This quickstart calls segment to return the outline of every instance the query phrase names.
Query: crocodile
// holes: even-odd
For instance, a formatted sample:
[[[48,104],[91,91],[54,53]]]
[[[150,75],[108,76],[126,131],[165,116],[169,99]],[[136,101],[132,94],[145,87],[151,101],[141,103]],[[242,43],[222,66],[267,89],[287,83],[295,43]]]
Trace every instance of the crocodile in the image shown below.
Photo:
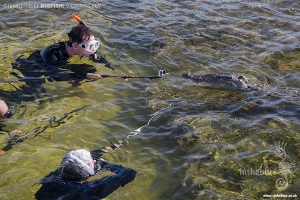
[[[182,75],[183,78],[191,80],[197,83],[205,84],[205,87],[219,89],[223,89],[244,90],[257,90],[257,89],[256,85],[251,85],[245,76],[232,73],[209,74],[203,75],[196,75],[186,72],[185,71]]]

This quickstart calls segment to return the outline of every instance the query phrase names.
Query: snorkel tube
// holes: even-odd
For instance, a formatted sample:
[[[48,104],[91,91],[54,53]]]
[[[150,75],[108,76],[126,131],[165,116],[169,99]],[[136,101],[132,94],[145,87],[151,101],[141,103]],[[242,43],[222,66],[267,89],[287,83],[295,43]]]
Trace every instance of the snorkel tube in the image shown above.
[[[87,26],[77,15],[73,14],[72,17],[74,19],[80,24],[86,26]]]

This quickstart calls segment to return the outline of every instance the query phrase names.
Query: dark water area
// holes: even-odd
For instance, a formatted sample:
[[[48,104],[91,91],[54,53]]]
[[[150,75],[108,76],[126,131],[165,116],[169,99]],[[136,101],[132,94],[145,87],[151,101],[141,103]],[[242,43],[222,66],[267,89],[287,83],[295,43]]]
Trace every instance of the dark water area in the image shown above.
[[[64,1],[52,1],[64,7],[42,5],[44,1],[39,2],[27,1],[2,1],[0,5],[0,36],[2,44],[0,48],[0,96],[11,105],[16,114],[13,119],[1,120],[0,144],[4,147],[9,139],[7,131],[17,129],[29,132],[36,127],[47,126],[53,116],[59,118],[75,109],[83,108],[57,127],[51,127],[37,137],[30,137],[22,143],[17,144],[0,159],[0,199],[33,199],[35,193],[40,187],[37,182],[59,166],[61,159],[66,152],[79,148],[94,149],[109,145],[109,140],[116,141],[131,134],[126,145],[104,156],[108,161],[135,169],[137,173],[135,180],[111,194],[106,199],[259,199],[267,195],[300,195],[300,42],[300,2],[296,0],[256,0],[174,1],[156,0],[150,1],[134,0],[112,1],[75,1],[71,3]],[[38,94],[20,95],[25,87],[24,82],[17,81],[12,64],[20,56],[26,57],[36,50],[54,43],[67,40],[67,32],[77,23],[70,17],[74,13],[81,17],[101,42],[100,50],[112,64],[126,75],[156,75],[159,69],[165,68],[168,73],[161,79],[149,80],[145,79],[127,80],[109,78],[75,85],[67,82],[46,81]],[[242,75],[259,90],[244,91],[209,87],[183,78],[183,71],[198,75],[218,73],[232,73]],[[115,73],[99,64],[76,57],[69,62],[90,64],[96,66],[98,72],[111,74]],[[133,132],[144,125],[140,132]]]

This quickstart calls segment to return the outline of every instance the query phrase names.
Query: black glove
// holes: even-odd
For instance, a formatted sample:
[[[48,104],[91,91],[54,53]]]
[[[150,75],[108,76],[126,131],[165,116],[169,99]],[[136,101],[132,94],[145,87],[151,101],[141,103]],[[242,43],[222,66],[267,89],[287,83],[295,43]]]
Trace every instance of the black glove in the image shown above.
[[[98,57],[97,55],[96,59],[94,55],[91,55],[91,58],[94,62],[104,64],[104,66],[113,70],[115,70],[115,68],[111,67],[111,62],[107,61],[105,57],[103,56]]]
[[[108,161],[104,160],[106,159],[100,158],[99,158],[96,163],[95,167],[95,171],[97,172],[109,165]]]

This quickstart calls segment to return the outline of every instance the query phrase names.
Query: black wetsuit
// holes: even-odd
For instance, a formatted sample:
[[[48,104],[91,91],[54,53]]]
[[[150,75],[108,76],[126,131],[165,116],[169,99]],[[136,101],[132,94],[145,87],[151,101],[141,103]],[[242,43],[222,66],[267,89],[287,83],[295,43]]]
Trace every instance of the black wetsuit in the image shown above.
[[[66,42],[60,42],[56,44],[54,44],[52,45],[37,51],[39,53],[39,57],[35,57],[36,61],[40,63],[43,62],[45,65],[50,66],[61,66],[67,64],[67,60],[69,59],[69,56],[66,49]],[[100,59],[95,59],[91,57],[89,58],[95,62],[101,63],[107,65],[105,66],[110,66],[110,64],[103,56],[99,55],[99,52],[98,50],[96,53],[99,56],[96,56]]]
[[[33,100],[34,96],[39,96],[46,92],[42,85],[47,80],[51,82],[55,80],[56,81],[68,81],[74,85],[78,84],[81,80],[85,79],[87,73],[95,73],[96,69],[94,66],[86,64],[72,64],[68,63],[69,56],[66,49],[66,42],[60,42],[34,52],[27,58],[22,57],[18,57],[12,65],[14,69],[20,72],[22,75],[21,77],[19,73],[11,73],[16,76],[19,80],[25,82],[27,86],[23,86],[18,92],[22,94],[19,95],[23,101],[29,100]],[[105,64],[105,66],[110,66],[110,63],[102,56],[97,52],[99,59],[91,59],[95,62]]]
[[[37,62],[42,63],[43,63],[48,66],[57,66],[66,64],[68,59],[69,59],[69,56],[66,49],[66,45],[65,42],[60,42],[56,44],[54,44],[52,45],[37,51],[35,51],[39,54],[36,56],[34,56]],[[27,58],[30,59],[30,58],[31,57]]]
[[[68,62],[69,56],[66,49],[65,42],[60,42],[34,52],[26,59],[19,57],[14,64],[13,67],[21,72],[24,77],[22,80],[26,82],[30,82],[31,86],[35,80],[39,84],[45,82],[38,79],[42,77],[47,78],[48,81],[68,81],[80,78],[85,78],[86,73],[92,73],[96,72],[95,66],[84,64],[69,64]]]
[[[78,200],[97,199],[101,199],[109,195],[115,190],[121,186],[123,186],[135,179],[136,171],[132,169],[123,167],[119,165],[110,164],[106,164],[104,168],[116,174],[108,176],[98,180],[88,182],[88,181],[81,183],[63,179],[62,176],[61,168],[57,169],[56,171],[52,172],[40,181],[42,186],[35,195],[35,199],[48,200],[60,199],[67,200]]]

